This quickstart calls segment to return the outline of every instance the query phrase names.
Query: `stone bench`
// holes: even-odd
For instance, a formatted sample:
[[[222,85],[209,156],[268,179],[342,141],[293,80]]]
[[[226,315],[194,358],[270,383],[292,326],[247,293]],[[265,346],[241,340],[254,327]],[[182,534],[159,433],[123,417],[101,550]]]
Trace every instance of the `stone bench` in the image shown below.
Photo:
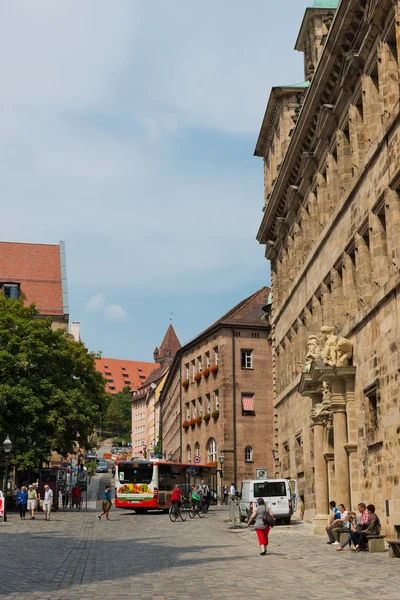
[[[386,540],[386,542],[389,546],[389,557],[392,558],[400,558],[400,539],[388,539],[390,540]]]
[[[383,535],[368,534],[367,536],[368,542],[368,549],[370,553],[379,552],[385,552],[385,536]]]
[[[385,552],[385,536],[381,535],[373,534],[369,534],[371,535],[367,535],[368,545],[368,549],[370,553],[379,552]],[[339,535],[339,539],[340,545],[347,541],[349,533],[348,529],[341,529]]]

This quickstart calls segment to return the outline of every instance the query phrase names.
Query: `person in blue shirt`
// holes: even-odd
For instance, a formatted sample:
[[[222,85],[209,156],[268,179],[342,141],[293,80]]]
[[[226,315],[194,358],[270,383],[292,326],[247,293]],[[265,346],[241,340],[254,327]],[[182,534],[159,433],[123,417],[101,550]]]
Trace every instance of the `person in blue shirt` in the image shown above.
[[[21,520],[25,520],[25,515],[27,507],[28,492],[26,487],[22,486],[18,494],[16,502],[20,512],[20,518]]]
[[[104,492],[103,497],[102,505],[103,511],[101,514],[97,515],[99,520],[101,520],[102,516],[106,515],[106,521],[110,521],[109,516],[109,512],[111,508],[112,504],[111,499],[111,489],[109,485],[107,485]]]

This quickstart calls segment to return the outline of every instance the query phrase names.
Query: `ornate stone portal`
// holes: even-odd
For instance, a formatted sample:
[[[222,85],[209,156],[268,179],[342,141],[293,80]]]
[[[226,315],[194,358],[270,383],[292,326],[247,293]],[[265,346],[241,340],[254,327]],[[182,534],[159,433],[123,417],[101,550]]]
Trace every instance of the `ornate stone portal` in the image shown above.
[[[314,464],[316,513],[314,517],[314,531],[318,534],[324,534],[329,512],[329,500],[334,500],[338,503],[342,503],[349,509],[358,503],[358,473],[354,456],[357,451],[356,421],[355,417],[354,392],[355,367],[350,366],[353,354],[352,342],[333,333],[333,327],[325,326],[321,328],[322,338],[313,335],[308,336],[306,362],[299,386],[300,395],[311,397],[313,406],[310,417],[314,435]]]

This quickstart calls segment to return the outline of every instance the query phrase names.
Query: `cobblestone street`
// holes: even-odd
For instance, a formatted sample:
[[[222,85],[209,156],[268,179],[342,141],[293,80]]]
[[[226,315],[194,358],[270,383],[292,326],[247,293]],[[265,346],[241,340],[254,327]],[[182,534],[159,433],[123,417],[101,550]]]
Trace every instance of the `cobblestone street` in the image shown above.
[[[41,514],[33,521],[22,522],[12,513],[8,523],[0,526],[0,599],[18,598],[69,599],[153,599],[186,600],[192,597],[253,599],[260,596],[266,598],[348,600],[353,598],[398,600],[400,584],[399,562],[389,558],[387,552],[380,554],[354,554],[349,551],[338,553],[321,538],[313,536],[310,526],[300,523],[274,528],[270,537],[269,556],[259,556],[255,533],[246,529],[230,530],[226,521],[226,508],[213,507],[206,518],[171,523],[167,515],[157,513],[139,516],[131,512],[112,509],[111,522],[97,521],[94,501],[89,503],[89,512],[54,512],[50,522],[45,522]],[[92,484],[90,494],[97,497],[99,484],[101,492],[105,479],[96,478]]]

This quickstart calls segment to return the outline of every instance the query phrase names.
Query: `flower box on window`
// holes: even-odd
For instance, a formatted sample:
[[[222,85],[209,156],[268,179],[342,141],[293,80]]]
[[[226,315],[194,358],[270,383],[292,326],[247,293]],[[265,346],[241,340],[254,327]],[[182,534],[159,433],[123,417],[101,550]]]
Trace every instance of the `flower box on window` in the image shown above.
[[[203,417],[201,416],[200,415],[197,419],[197,425],[200,426],[203,420]]]
[[[206,414],[205,414],[203,418],[204,422],[207,423],[210,421],[211,415],[210,413]]]
[[[214,410],[216,411],[213,411],[211,415],[213,419],[217,419],[219,416],[219,410]]]
[[[191,419],[189,422],[190,427],[194,428],[196,426],[197,420],[198,419]]]
[[[194,379],[198,384],[201,380],[202,376],[201,372],[199,372],[195,374]]]
[[[217,364],[210,366],[210,371],[214,376],[218,371],[218,364]]]
[[[206,378],[208,378],[210,374],[210,370],[209,368],[205,368],[202,372],[202,375]]]
[[[189,423],[190,422],[187,421],[183,422],[182,427],[183,429],[187,431],[189,427]]]
[[[189,386],[189,381],[190,380],[186,379],[182,381],[182,385],[184,389],[185,388],[187,390]]]

